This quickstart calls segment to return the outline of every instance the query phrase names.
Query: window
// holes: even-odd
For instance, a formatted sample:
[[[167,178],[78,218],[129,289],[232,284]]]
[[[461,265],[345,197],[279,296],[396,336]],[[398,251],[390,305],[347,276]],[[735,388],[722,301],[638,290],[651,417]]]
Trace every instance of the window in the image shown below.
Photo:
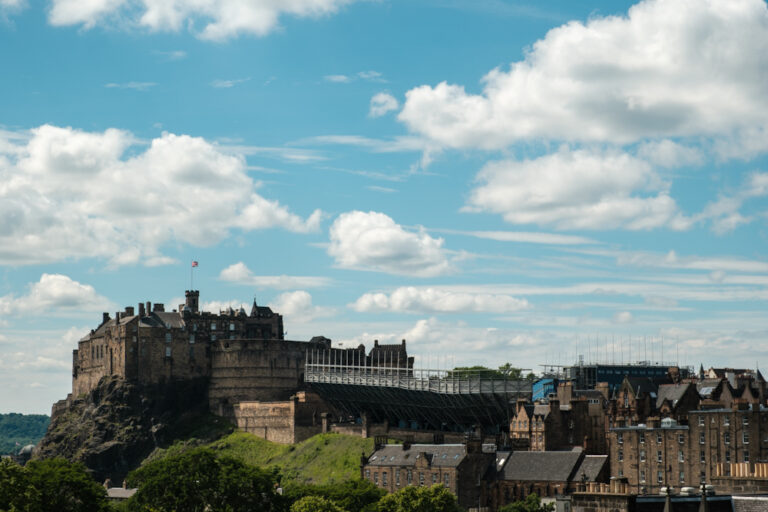
[[[646,443],[645,442],[645,433],[641,432],[639,435],[639,442],[642,444]]]
[[[703,415],[699,415],[698,418],[698,425],[701,427],[705,426],[705,420]]]
[[[684,434],[679,434],[678,437],[678,441],[681,445],[682,444],[686,441],[685,440]]]
[[[171,347],[166,347],[165,354],[166,357],[171,357]]]
[[[685,460],[684,452],[681,450],[679,450],[678,457],[678,461],[680,462],[684,462]]]
[[[747,431],[743,431],[742,436],[743,445],[744,444],[749,444],[749,432]]]
[[[725,426],[729,426],[730,424],[730,417],[728,416],[724,416],[724,424]]]
[[[370,469],[366,469],[365,472],[365,479],[370,480]]]
[[[679,481],[681,484],[685,482],[685,474],[683,470],[680,470],[679,473]]]
[[[730,463],[731,461],[731,454],[730,450],[726,450],[725,453],[725,459],[726,463]]]
[[[641,450],[639,456],[640,463],[641,462],[645,462],[646,458],[646,455],[645,450]]]
[[[617,441],[619,444],[623,444],[623,433],[619,432],[617,435]]]
[[[438,478],[438,474],[436,473],[432,473],[432,483],[435,484],[437,483]]]
[[[620,478],[624,476],[623,471],[623,469],[621,468],[619,468],[618,473],[618,477],[620,477]]]
[[[447,487],[451,486],[450,485],[450,474],[446,473],[445,475],[444,473],[444,485]]]
[[[216,330],[217,328],[217,323],[215,322],[211,322],[211,324],[209,325],[211,325],[210,329],[212,330]]]
[[[701,445],[704,445],[705,443],[705,433],[703,432],[701,432],[699,437],[699,441]]]
[[[424,485],[424,474],[423,472],[419,472],[419,485],[422,486]]]
[[[385,471],[383,472],[382,473],[382,485],[386,487],[388,484],[387,472]]]
[[[746,415],[742,417],[742,422],[744,426],[748,426],[749,424],[749,419]]]
[[[378,480],[379,482],[378,476],[379,476],[377,472],[376,471],[373,475],[373,480],[375,485],[378,485]]]
[[[724,435],[724,443],[726,444],[730,444],[730,434],[729,432],[725,432]]]
[[[657,481],[659,484],[663,483],[663,472],[662,470],[658,470],[657,473]]]
[[[211,341],[216,341],[217,338],[215,334],[212,334],[211,337]]]
[[[706,461],[706,454],[704,449],[700,450],[700,461],[701,463],[705,463]]]
[[[165,342],[170,344],[172,337],[170,332],[166,332],[165,335]]]
[[[662,443],[662,435],[661,433],[657,433],[657,443],[660,444]]]
[[[618,461],[621,462],[623,461],[623,450],[619,449],[618,452]]]
[[[660,450],[658,450],[657,453],[657,462],[660,463],[663,461],[662,451]]]
[[[412,470],[408,468],[406,478],[407,476],[407,484],[409,485],[411,484],[413,480],[413,477]]]
[[[192,329],[193,331],[197,331],[197,327],[198,327],[196,323],[193,323],[192,325]]]
[[[749,462],[749,454],[748,450],[744,450],[743,455],[743,462]]]
[[[195,334],[190,334],[189,337],[189,342],[190,344],[194,344],[195,342]]]
[[[194,359],[195,356],[194,351],[194,347],[190,346],[189,349],[189,357],[190,359]]]
[[[234,331],[235,329],[235,323],[233,322],[232,321],[229,325],[229,329],[230,331]]]
[[[640,481],[641,483],[645,483],[646,477],[646,473],[644,469],[641,469],[640,472]]]

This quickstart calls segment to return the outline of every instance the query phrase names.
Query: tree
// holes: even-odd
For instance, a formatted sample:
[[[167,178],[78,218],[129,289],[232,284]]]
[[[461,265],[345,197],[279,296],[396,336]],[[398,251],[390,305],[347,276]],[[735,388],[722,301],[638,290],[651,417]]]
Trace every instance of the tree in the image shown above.
[[[497,512],[553,512],[555,508],[554,504],[542,504],[540,498],[535,492],[527,496],[525,500],[517,501],[499,508]]]
[[[318,496],[305,496],[292,504],[290,508],[290,512],[346,512],[345,510],[338,506],[331,500]]]
[[[437,484],[430,487],[422,487],[408,486],[395,493],[388,495],[381,499],[378,508],[379,512],[461,512],[461,508],[458,504],[455,496],[442,484]]]
[[[285,493],[289,500],[294,501],[306,496],[319,496],[332,501],[341,508],[350,512],[364,512],[375,510],[375,506],[386,492],[367,480],[361,479],[355,479],[346,481],[321,485],[293,484],[287,487]]]
[[[130,501],[130,510],[183,511],[193,512],[206,510],[225,511],[257,510],[266,512],[281,510],[283,498],[275,492],[278,474],[263,469],[247,465],[236,459],[224,456],[218,458],[214,451],[208,448],[197,448],[178,455],[154,461],[136,470],[129,475],[129,483],[139,489]]]
[[[105,489],[91,478],[82,464],[69,462],[62,458],[30,461],[24,468],[11,461],[0,461],[0,510],[29,511],[54,510],[64,512],[101,512],[109,510]]]

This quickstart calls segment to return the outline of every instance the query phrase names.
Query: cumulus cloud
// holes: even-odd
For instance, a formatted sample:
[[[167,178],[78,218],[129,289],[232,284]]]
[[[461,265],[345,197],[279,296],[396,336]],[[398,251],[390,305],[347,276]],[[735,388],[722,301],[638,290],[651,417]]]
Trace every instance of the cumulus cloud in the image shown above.
[[[333,14],[341,7],[355,0],[283,0],[276,2],[269,0],[177,0],[170,2],[163,0],[93,0],[86,2],[79,0],[53,0],[49,15],[49,22],[55,26],[81,25],[87,29],[100,25],[116,25],[128,28],[143,27],[153,31],[169,31],[176,32],[187,27],[201,39],[219,41],[245,34],[260,36],[266,35],[276,28],[281,16],[316,17]]]
[[[466,313],[470,312],[485,313],[507,313],[526,309],[530,306],[527,300],[514,297],[509,295],[461,292],[432,288],[402,287],[397,289],[388,295],[384,293],[366,293],[350,306],[358,312],[379,311],[418,313]]]
[[[30,315],[38,315],[45,312],[83,312],[87,313],[107,310],[112,307],[112,303],[104,297],[98,294],[92,286],[79,283],[64,274],[42,274],[39,281],[30,285],[28,293],[21,296],[8,295],[0,297],[0,314],[5,316]]]
[[[274,276],[256,275],[242,262],[238,262],[227,267],[220,272],[219,279],[237,284],[262,288],[287,289],[324,287],[331,283],[329,278],[317,276],[296,276],[280,275]]]
[[[370,270],[396,274],[429,277],[447,273],[452,269],[441,239],[432,238],[421,228],[414,232],[406,230],[391,218],[383,213],[373,212],[351,211],[340,215],[334,222],[330,229],[330,244],[327,251],[335,260],[338,267],[362,270]]]
[[[161,247],[174,241],[200,246],[215,244],[235,229],[249,230],[278,227],[296,232],[316,231],[323,215],[317,210],[307,219],[302,219],[274,200],[269,200],[256,193],[258,185],[250,179],[243,156],[227,153],[201,138],[166,133],[150,142],[148,147],[135,151],[136,141],[130,133],[113,129],[94,133],[46,125],[31,131],[29,139],[7,140],[0,147],[8,157],[0,157],[0,216],[7,221],[0,224],[0,264],[29,264],[87,257],[109,258],[112,264],[160,264],[168,261],[160,252]]]
[[[468,93],[463,86],[443,82],[435,86],[423,85],[408,91],[399,119],[413,131],[450,147],[502,148],[516,141],[537,139],[629,143],[648,138],[703,136],[720,137],[742,132],[763,131],[768,117],[768,97],[763,93],[768,85],[768,9],[764,0],[735,0],[727,2],[716,0],[646,0],[630,8],[626,16],[591,17],[586,23],[573,21],[549,31],[544,38],[536,42],[523,60],[512,64],[509,70],[493,69],[483,78],[481,94]]]
[[[273,310],[283,315],[290,321],[294,321],[299,323],[306,322],[318,317],[328,316],[333,314],[333,309],[314,305],[311,296],[308,292],[301,290],[288,292],[283,293],[273,300],[269,305]]]
[[[369,117],[380,117],[391,111],[397,110],[399,107],[399,103],[395,97],[387,93],[381,92],[373,96],[370,101]]]
[[[650,229],[664,226],[676,229],[687,229],[691,221],[681,215],[674,200],[667,193],[668,185],[653,170],[648,163],[618,151],[571,150],[564,148],[556,153],[531,160],[517,161],[509,160],[490,162],[479,172],[477,180],[482,183],[471,192],[465,211],[488,211],[500,214],[510,223],[549,225],[561,229],[611,229],[622,228],[635,230]]]

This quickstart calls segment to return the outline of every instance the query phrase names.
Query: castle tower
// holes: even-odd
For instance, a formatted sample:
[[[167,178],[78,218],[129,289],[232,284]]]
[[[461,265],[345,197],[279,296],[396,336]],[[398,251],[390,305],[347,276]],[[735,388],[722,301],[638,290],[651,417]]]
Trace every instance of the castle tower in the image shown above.
[[[199,290],[186,290],[185,295],[186,299],[185,306],[189,308],[192,313],[199,313]]]

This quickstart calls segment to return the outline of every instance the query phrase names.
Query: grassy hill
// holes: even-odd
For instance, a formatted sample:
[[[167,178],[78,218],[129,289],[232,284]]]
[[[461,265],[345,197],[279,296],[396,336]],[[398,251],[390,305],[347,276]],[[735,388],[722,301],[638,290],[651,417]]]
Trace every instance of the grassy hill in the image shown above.
[[[234,457],[246,463],[263,467],[276,467],[280,469],[284,482],[323,484],[333,482],[339,482],[359,477],[360,471],[359,467],[361,453],[371,454],[373,447],[373,439],[363,439],[358,437],[339,434],[320,434],[295,445],[284,445],[273,443],[244,432],[236,432],[206,445],[222,454]],[[152,460],[177,453],[199,444],[194,442],[185,442],[176,444],[165,450],[158,450],[147,460]]]
[[[17,453],[20,448],[28,444],[37,444],[44,435],[48,426],[50,419],[47,415],[24,415],[16,413],[11,413],[7,414],[0,414],[0,454],[6,454]]]

